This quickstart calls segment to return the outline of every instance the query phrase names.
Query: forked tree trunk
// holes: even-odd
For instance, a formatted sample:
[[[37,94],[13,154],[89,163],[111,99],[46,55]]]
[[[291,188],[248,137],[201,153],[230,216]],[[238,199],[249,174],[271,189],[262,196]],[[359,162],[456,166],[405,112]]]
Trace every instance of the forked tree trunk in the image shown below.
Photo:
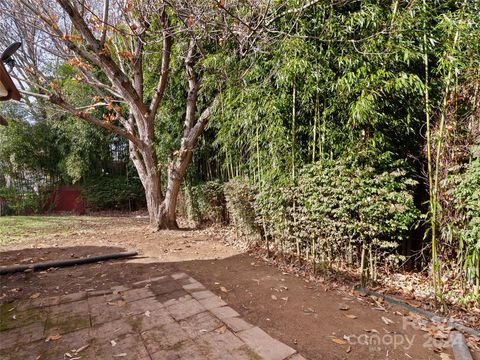
[[[215,96],[211,104],[197,117],[197,101],[200,84],[193,68],[196,61],[196,41],[191,40],[185,63],[189,86],[187,97],[186,111],[180,148],[173,162],[168,165],[167,180],[164,194],[162,191],[161,174],[154,147],[155,135],[153,126],[147,127],[145,140],[136,145],[133,141],[129,142],[130,157],[136,168],[144,188],[145,192],[151,227],[155,231],[162,229],[178,229],[176,218],[176,207],[182,181],[192,157],[192,152],[212,112],[217,106],[219,102],[219,95]],[[132,114],[127,125],[128,130],[133,130],[134,119],[143,120],[144,114],[138,112],[135,119]]]
[[[178,225],[176,221],[176,198],[174,202],[173,200],[163,196],[160,184],[160,175],[159,173],[153,174],[145,178],[142,182],[145,192],[147,207],[149,215],[150,226],[153,231],[157,231],[163,229],[178,229]]]
[[[130,152],[130,156],[137,170],[144,188],[145,192],[147,207],[149,215],[150,226],[154,232],[163,229],[178,229],[176,213],[177,203],[183,177],[192,158],[192,154],[191,145],[195,144],[184,140],[176,160],[169,168],[167,176],[167,183],[164,195],[162,191],[161,180],[161,175],[157,168],[155,157],[150,155],[148,150],[141,152],[135,149],[131,143]],[[152,159],[153,162],[146,166],[144,165],[144,161],[139,161],[138,154],[144,159]]]

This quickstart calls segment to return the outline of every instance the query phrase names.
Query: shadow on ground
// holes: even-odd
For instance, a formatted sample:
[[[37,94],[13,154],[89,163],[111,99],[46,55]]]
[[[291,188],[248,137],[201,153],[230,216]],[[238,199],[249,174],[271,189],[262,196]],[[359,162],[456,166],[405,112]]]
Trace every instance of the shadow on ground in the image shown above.
[[[279,270],[243,254],[217,260],[199,260],[164,263],[154,259],[142,264],[135,260],[117,260],[39,272],[19,273],[1,276],[1,301],[3,305],[14,301],[91,291],[108,290],[120,286],[130,287],[134,283],[176,272],[184,272],[192,276],[220,297],[250,323],[261,328],[275,338],[297,350],[309,359],[384,359],[388,357],[394,359],[440,359],[439,355],[432,351],[432,344],[424,332],[414,329],[394,308],[387,313],[374,310],[367,304],[348,294],[341,294]],[[126,250],[119,247],[97,246],[77,246],[7,251],[0,253],[0,265],[25,264],[35,262],[98,255]],[[381,316],[390,318],[393,323],[386,325]],[[11,313],[2,313],[2,317],[9,317]],[[347,342],[343,336],[350,336],[351,341]]]

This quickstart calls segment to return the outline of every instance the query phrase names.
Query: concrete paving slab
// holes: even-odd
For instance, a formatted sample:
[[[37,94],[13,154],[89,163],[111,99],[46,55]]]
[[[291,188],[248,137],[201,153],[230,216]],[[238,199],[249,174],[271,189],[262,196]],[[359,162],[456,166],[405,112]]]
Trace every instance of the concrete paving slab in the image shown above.
[[[148,286],[130,288],[126,285],[116,286],[112,290],[86,291],[58,296],[1,304],[0,341],[0,359],[40,359],[53,360],[67,358],[76,358],[96,360],[117,359],[153,360],[157,359],[218,360],[283,360],[294,354],[295,350],[272,338],[262,330],[248,323],[222,299],[204,287],[201,283],[184,273],[176,273],[171,275],[154,278],[132,284],[137,286],[147,284]],[[289,360],[302,360],[302,357],[290,357]],[[79,348],[82,352],[80,357],[76,352]]]
[[[239,332],[237,335],[251,348],[265,360],[282,360],[287,358],[297,352],[292,348],[273,338],[261,329],[257,327],[253,327],[253,328]]]
[[[224,307],[212,308],[210,311],[221,320],[227,319],[228,318],[240,316],[235,310],[227,306],[222,306]]]
[[[234,333],[242,331],[249,329],[253,327],[253,325],[238,317],[232,317],[230,318],[224,318],[223,321]]]
[[[215,294],[214,296],[202,299],[199,300],[200,304],[208,310],[211,310],[215,308],[219,308],[227,305],[227,303],[217,296]]]
[[[206,333],[212,331],[221,327],[224,324],[220,321],[208,311],[204,311],[204,312],[194,315],[186,319],[179,322],[180,325],[187,334],[192,338],[194,338]]]

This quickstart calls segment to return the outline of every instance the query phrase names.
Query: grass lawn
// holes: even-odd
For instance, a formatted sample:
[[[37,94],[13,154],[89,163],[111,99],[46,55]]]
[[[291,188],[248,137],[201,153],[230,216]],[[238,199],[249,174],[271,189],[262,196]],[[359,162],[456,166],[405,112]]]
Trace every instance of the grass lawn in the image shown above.
[[[4,217],[0,217],[0,246],[23,239],[31,237],[47,237],[65,233],[69,231],[73,228],[77,228],[79,224],[85,225],[85,222],[96,222],[100,220],[92,217],[66,216],[6,216]]]

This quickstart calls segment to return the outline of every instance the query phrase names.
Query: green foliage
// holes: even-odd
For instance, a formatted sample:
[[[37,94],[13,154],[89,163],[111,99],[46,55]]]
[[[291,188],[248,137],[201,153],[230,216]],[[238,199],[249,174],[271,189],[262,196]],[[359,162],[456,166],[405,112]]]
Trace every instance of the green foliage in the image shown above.
[[[23,178],[28,172],[28,177],[35,181],[43,179],[52,184],[59,182],[68,183],[75,183],[86,177],[95,175],[107,169],[113,160],[125,162],[126,151],[126,142],[95,126],[78,121],[69,116],[60,119],[52,118],[61,121],[41,120],[30,123],[25,120],[26,113],[19,107],[10,107],[8,114],[12,120],[7,127],[0,127],[0,173],[11,176],[14,180]],[[112,148],[123,148],[124,150],[119,159],[112,159],[113,155]]]
[[[191,221],[198,225],[206,222],[213,223],[226,223],[227,221],[226,215],[225,196],[223,190],[223,185],[217,181],[210,181],[194,186],[185,186],[183,192],[187,218]]]
[[[418,218],[419,213],[413,202],[413,190],[415,182],[405,176],[405,171],[400,168],[379,173],[370,167],[353,167],[349,164],[338,162],[321,162],[307,166],[301,171],[297,179],[275,186],[263,186],[256,195],[255,208],[258,226],[263,226],[266,236],[274,240],[275,244],[280,246],[282,251],[306,253],[307,249],[312,253],[311,242],[315,240],[315,252],[325,262],[331,263],[340,262],[351,263],[353,255],[359,264],[362,244],[371,247],[376,255],[375,261],[382,261],[398,254],[394,251],[408,235],[411,228]]]
[[[461,221],[456,225],[459,229],[460,249],[460,253],[467,280],[474,284],[476,280],[476,294],[480,295],[480,202],[480,146],[478,145],[473,148],[472,153],[473,157],[471,162],[467,166],[462,176],[456,176],[457,184],[453,192],[455,199],[455,208],[462,214]]]
[[[143,188],[138,178],[128,177],[120,175],[101,176],[87,179],[82,186],[82,195],[87,202],[89,208],[93,210],[133,210],[143,206],[145,201],[145,196]]]
[[[226,205],[230,222],[235,228],[239,236],[245,238],[248,243],[255,242],[260,240],[260,230],[255,222],[255,212],[253,204],[255,196],[255,192],[245,179],[235,178],[224,184],[224,189],[226,201]]]
[[[196,70],[202,81],[197,110],[211,101],[213,93],[220,93],[220,103],[195,151],[186,179],[189,184],[183,189],[187,216],[195,222],[224,222],[226,205],[229,219],[239,233],[257,241],[262,237],[270,248],[311,258],[326,264],[341,262],[367,269],[374,278],[376,263],[398,263],[402,256],[426,248],[421,235],[414,237],[411,230],[422,212],[427,217],[435,213],[431,234],[438,237],[442,268],[458,275],[461,267],[467,281],[479,281],[480,237],[480,167],[478,155],[464,155],[478,133],[480,85],[480,9],[477,1],[365,1],[320,2],[302,12],[292,12],[250,35],[235,33],[236,42],[222,43],[195,23],[193,30],[202,36],[202,53]],[[55,125],[43,120],[34,125],[17,121],[7,129],[0,129],[0,170],[7,174],[41,174],[68,182],[80,182],[88,177],[85,195],[94,208],[124,208],[139,196],[138,180],[127,182],[123,176],[106,177],[113,159],[112,148],[124,149],[120,164],[127,165],[126,142],[67,116],[47,111],[45,115],[63,121]],[[155,148],[160,162],[159,171],[165,172],[179,145],[185,113],[186,82],[183,56],[189,38],[182,36],[176,38],[172,51],[169,83],[155,122]],[[73,80],[78,71],[65,63],[52,71],[65,97],[77,107],[89,106],[94,94],[92,89]],[[157,39],[145,39],[145,101],[152,100],[160,67],[161,53]],[[428,184],[425,145],[427,112],[429,116],[429,146],[437,163],[430,162],[430,174],[437,173],[441,180]],[[264,10],[241,3],[235,11],[254,18]],[[22,110],[10,111],[9,118],[32,118]],[[156,36],[159,25],[154,18],[146,36]],[[119,32],[114,39],[123,51],[129,48]],[[95,108],[91,112],[101,119],[105,109]],[[412,252],[400,255],[399,246],[411,247]],[[303,2],[294,0],[288,6],[302,6]],[[450,178],[445,178],[453,169],[459,170]],[[234,24],[235,20],[227,16],[223,20]],[[207,8],[217,11],[213,1]],[[173,20],[172,28],[179,26],[178,20]],[[425,92],[431,97],[426,105]],[[99,70],[91,63],[93,73]],[[417,268],[427,265],[420,261]]]
[[[51,123],[43,122],[36,123],[33,125],[23,121],[11,121],[8,127],[4,127],[0,128],[0,144],[0,172],[4,174],[8,174],[12,176],[28,173],[33,177],[41,178],[46,176],[55,177],[58,175],[58,163],[60,156],[59,150],[57,146],[58,137],[53,128]]]
[[[11,215],[36,214],[43,212],[47,203],[49,193],[42,190],[38,192],[32,191],[17,191],[13,188],[0,187],[0,216]]]

